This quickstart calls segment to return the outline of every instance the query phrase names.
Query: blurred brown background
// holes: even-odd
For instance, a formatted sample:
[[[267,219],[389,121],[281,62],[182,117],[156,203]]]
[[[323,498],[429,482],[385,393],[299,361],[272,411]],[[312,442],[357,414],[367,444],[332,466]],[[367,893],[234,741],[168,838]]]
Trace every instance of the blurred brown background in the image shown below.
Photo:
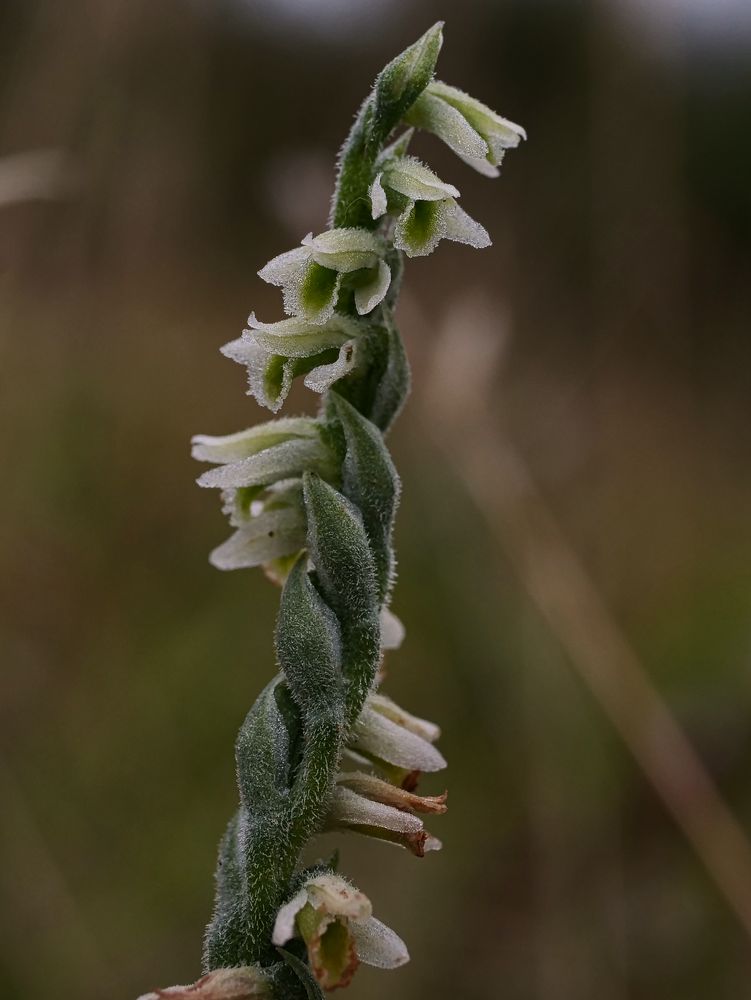
[[[69,0],[5,0],[0,8],[0,333],[4,478],[0,499],[0,851],[0,996],[9,1000],[132,998],[147,988],[195,979],[211,897],[216,842],[236,801],[231,744],[245,711],[273,669],[272,628],[278,593],[258,572],[216,573],[205,556],[228,532],[214,496],[195,488],[189,435],[232,431],[267,417],[244,393],[244,373],[217,353],[254,308],[265,321],[281,317],[280,296],[254,276],[265,260],[325,225],[335,152],[378,68],[440,16],[448,21],[439,74],[528,127],[530,141],[509,157],[496,184],[474,174],[427,136],[414,148],[463,192],[465,207],[489,227],[495,246],[481,253],[445,243],[431,260],[410,263],[399,319],[415,366],[415,393],[390,442],[405,484],[397,536],[401,574],[393,606],[409,628],[404,649],[390,657],[389,694],[443,726],[451,811],[432,825],[446,849],[421,861],[356,838],[343,841],[343,865],[408,942],[414,961],[399,973],[360,972],[352,997],[566,1000],[721,1000],[751,995],[751,902],[747,834],[751,829],[751,564],[748,345],[751,293],[751,8],[742,0],[409,0]],[[691,762],[634,694],[633,677],[648,678],[703,760],[714,785],[696,784]],[[579,602],[573,553],[593,586],[594,602]],[[287,412],[312,410],[317,400],[299,390]],[[615,629],[632,648],[620,658],[607,642]],[[545,615],[545,588],[553,580],[562,599]],[[729,825],[712,787],[729,803],[741,826]],[[594,648],[595,682],[579,652]],[[612,724],[624,723],[639,764]],[[670,817],[671,793],[687,813]]]

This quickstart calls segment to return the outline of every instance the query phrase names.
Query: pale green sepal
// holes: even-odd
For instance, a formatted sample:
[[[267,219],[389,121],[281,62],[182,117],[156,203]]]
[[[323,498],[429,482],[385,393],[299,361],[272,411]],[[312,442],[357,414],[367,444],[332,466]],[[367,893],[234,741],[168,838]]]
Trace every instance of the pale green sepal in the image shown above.
[[[371,203],[372,218],[376,220],[382,217],[387,212],[388,206],[387,196],[382,183],[383,176],[383,172],[378,172],[369,190],[369,194]]]
[[[491,163],[497,163],[506,149],[516,148],[527,136],[523,127],[499,115],[486,105],[462,91],[441,81],[434,80],[427,91],[438,97],[457,109],[485,140],[489,147]]]
[[[267,448],[242,460],[223,465],[203,473],[197,481],[200,486],[208,488],[239,488],[273,483],[280,480],[299,477],[308,469],[327,476],[334,474],[335,459],[332,453],[319,437],[313,438],[293,438]]]
[[[458,155],[471,158],[482,158],[488,155],[488,144],[457,109],[431,93],[425,91],[412,107],[406,117],[406,121],[419,128],[432,133],[441,139]]]
[[[260,566],[300,551],[305,544],[306,528],[304,512],[294,507],[266,512],[253,517],[221,545],[214,549],[209,556],[211,564],[221,570],[228,570]]]
[[[319,439],[319,430],[316,421],[308,417],[292,418],[288,417],[262,423],[240,432],[222,436],[197,435],[192,438],[192,457],[197,460],[224,464],[241,460],[290,439],[307,438]]]
[[[366,705],[354,726],[350,746],[356,751],[360,751],[410,771],[434,772],[443,769],[446,765],[445,758],[430,742],[371,708]]]
[[[304,247],[307,247],[313,259],[321,266],[343,273],[348,273],[364,268],[374,267],[383,251],[382,241],[373,233],[365,229],[364,228],[337,228],[326,231],[314,237],[311,232],[302,241]]]
[[[497,176],[499,166],[506,150],[517,147],[526,134],[522,127],[498,115],[488,107],[460,90],[439,81],[433,81],[412,108],[407,117],[410,123],[435,134],[471,166],[487,176]]]
[[[429,168],[413,157],[402,157],[393,160],[383,168],[383,184],[412,200],[434,201],[459,197],[460,193],[456,187],[443,181]]]
[[[252,312],[248,319],[249,329],[243,333],[270,353],[292,357],[308,357],[330,348],[338,348],[345,342],[359,335],[363,329],[356,319],[335,313],[324,324],[314,324],[301,317],[294,317],[273,323],[264,323],[259,321]]]

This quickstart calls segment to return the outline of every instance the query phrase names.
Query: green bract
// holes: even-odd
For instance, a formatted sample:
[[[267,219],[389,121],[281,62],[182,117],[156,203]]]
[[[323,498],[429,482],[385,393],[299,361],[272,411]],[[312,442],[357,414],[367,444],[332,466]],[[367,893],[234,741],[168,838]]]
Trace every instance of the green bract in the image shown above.
[[[201,486],[219,489],[234,534],[211,553],[211,562],[222,570],[260,565],[283,589],[274,637],[279,670],[247,715],[237,740],[236,758],[240,803],[220,845],[215,909],[204,940],[205,978],[158,994],[233,999],[261,996],[274,1000],[321,1000],[321,989],[347,985],[360,962],[393,969],[409,959],[399,936],[373,918],[369,899],[324,863],[300,871],[300,853],[323,829],[357,833],[403,846],[419,857],[441,845],[425,828],[422,816],[445,812],[445,796],[421,796],[415,790],[421,774],[445,768],[436,726],[405,711],[377,690],[384,651],[399,647],[405,630],[389,608],[394,576],[393,525],[401,484],[383,437],[403,406],[410,384],[409,365],[393,316],[404,258],[430,254],[442,238],[482,248],[491,244],[487,232],[458,206],[459,191],[407,152],[414,129],[398,132],[406,123],[435,133],[482,173],[495,175],[502,156],[525,136],[523,130],[457,89],[432,80],[443,33],[438,23],[383,70],[360,110],[341,154],[329,230],[302,238],[301,245],[274,258],[258,272],[262,279],[281,288],[287,318],[263,323],[252,314],[241,337],[222,348],[223,354],[247,367],[250,395],[275,413],[285,401],[295,377],[323,397],[316,417],[280,418],[231,435],[194,437],[193,456],[214,465],[198,479]]]

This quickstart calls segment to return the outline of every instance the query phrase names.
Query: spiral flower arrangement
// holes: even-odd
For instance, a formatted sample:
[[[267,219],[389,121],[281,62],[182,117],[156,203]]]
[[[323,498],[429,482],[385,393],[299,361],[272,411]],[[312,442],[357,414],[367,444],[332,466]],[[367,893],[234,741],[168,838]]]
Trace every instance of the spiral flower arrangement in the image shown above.
[[[447,798],[417,795],[420,773],[442,770],[446,763],[435,745],[439,728],[403,709],[378,690],[383,651],[399,646],[404,629],[389,609],[394,573],[392,530],[401,484],[384,439],[405,402],[411,384],[407,357],[392,317],[405,258],[430,254],[442,238],[481,248],[491,244],[487,232],[458,205],[459,191],[407,152],[415,128],[431,131],[480,173],[495,177],[506,150],[518,145],[525,131],[459,90],[433,79],[443,31],[439,22],[383,69],[361,108],[340,155],[329,229],[269,261],[258,275],[282,290],[286,319],[268,323],[251,316],[241,337],[223,347],[223,354],[247,367],[250,395],[276,414],[297,377],[323,397],[317,417],[279,418],[224,437],[195,436],[193,456],[216,466],[198,479],[200,486],[219,489],[234,533],[210,555],[221,570],[259,566],[282,588],[275,640],[279,670],[248,713],[235,744],[240,803],[220,845],[214,912],[205,937],[203,978],[187,987],[173,987],[147,995],[233,1000],[255,997],[283,1000],[322,997],[322,990],[348,985],[360,962],[390,969],[409,960],[403,940],[373,916],[370,900],[335,870],[335,860],[300,868],[301,850],[323,830],[351,831],[399,845],[419,857],[442,846],[425,828],[423,816],[445,812]]]

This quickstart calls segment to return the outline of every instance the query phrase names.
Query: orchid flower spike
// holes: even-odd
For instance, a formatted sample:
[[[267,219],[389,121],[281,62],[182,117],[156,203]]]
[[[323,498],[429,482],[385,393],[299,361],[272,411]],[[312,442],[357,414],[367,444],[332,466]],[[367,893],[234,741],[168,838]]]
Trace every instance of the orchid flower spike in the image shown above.
[[[278,912],[274,926],[272,940],[275,945],[282,946],[295,937],[301,937],[305,943],[310,966],[316,979],[325,990],[348,985],[360,962],[383,969],[395,969],[410,959],[405,944],[391,929],[373,917],[370,899],[332,871],[312,877]]]
[[[370,312],[383,300],[391,280],[390,269],[383,259],[385,244],[379,237],[367,229],[355,228],[335,228],[314,236],[311,232],[302,241],[302,246],[273,258],[257,273],[265,281],[283,289],[284,309],[289,315],[302,317],[315,324],[321,324],[332,318],[342,284],[342,276],[362,272],[356,278],[355,301],[358,314],[364,315]]]
[[[494,176],[506,150],[519,144],[525,131],[466,94],[433,78],[443,38],[441,21],[384,67],[359,111],[339,157],[328,229],[272,259],[258,273],[263,280],[282,289],[286,318],[263,323],[252,312],[241,336],[222,347],[222,354],[247,368],[249,395],[276,414],[299,378],[322,397],[317,416],[278,419],[224,436],[197,435],[193,440],[193,457],[212,466],[197,479],[202,487],[218,490],[234,534],[211,552],[211,563],[221,569],[260,566],[282,589],[274,636],[277,672],[249,710],[237,739],[235,753],[239,803],[220,844],[214,911],[204,939],[204,977],[191,985],[154,992],[141,1000],[169,997],[202,1000],[322,1000],[322,990],[348,985],[360,962],[391,970],[409,961],[406,946],[396,934],[373,917],[369,898],[327,867],[302,868],[305,848],[324,830],[354,832],[400,846],[419,857],[442,847],[423,822],[446,811],[446,794],[418,794],[420,775],[441,771],[447,763],[436,745],[440,729],[379,693],[386,651],[400,647],[405,629],[390,609],[395,573],[393,527],[402,485],[385,440],[409,393],[409,359],[393,318],[406,258],[430,254],[443,238],[479,248],[491,245],[487,231],[459,207],[459,191],[407,151],[416,126],[434,133],[481,173]]]

